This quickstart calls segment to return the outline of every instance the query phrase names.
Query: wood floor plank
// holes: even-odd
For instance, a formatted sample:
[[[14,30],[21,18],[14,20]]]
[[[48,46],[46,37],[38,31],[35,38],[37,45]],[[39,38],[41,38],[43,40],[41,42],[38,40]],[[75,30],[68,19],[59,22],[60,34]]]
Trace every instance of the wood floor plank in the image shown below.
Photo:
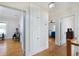
[[[21,47],[21,43],[13,40],[11,39],[7,39],[3,41],[0,41],[0,56],[22,56],[23,55]]]
[[[52,38],[49,38],[49,48],[41,52],[34,55],[35,56],[66,56],[67,55],[66,50],[66,44],[63,45],[59,47],[55,45],[55,41],[54,40],[56,39]]]

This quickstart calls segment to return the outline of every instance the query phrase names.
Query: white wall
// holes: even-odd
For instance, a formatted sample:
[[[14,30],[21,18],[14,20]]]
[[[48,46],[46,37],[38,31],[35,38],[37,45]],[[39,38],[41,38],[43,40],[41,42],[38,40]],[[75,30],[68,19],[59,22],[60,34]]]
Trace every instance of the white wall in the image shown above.
[[[12,38],[12,36],[15,31],[18,26],[19,28],[19,19],[18,18],[14,19],[16,18],[12,19],[14,18],[11,19],[11,18],[0,17],[0,22],[2,22],[6,23],[6,27],[7,25],[6,30],[6,34],[7,32],[6,38],[9,38],[7,39]]]
[[[48,13],[38,6],[33,4],[31,4],[30,7],[30,51],[31,55],[33,55],[39,52],[48,48]]]
[[[44,50],[48,48],[49,47],[48,40],[48,11],[42,10],[42,9],[41,7],[40,13],[40,17],[41,23],[40,21],[41,25],[40,28],[41,26],[41,31],[40,36],[41,34],[40,45],[40,51],[39,52]]]

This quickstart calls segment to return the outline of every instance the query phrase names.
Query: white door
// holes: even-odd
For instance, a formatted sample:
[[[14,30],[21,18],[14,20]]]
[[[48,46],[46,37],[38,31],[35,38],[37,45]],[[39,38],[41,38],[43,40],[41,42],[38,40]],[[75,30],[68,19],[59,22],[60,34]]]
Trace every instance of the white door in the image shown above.
[[[60,30],[61,38],[60,39],[61,45],[65,43],[66,43],[66,33],[68,28],[72,28],[73,32],[75,29],[75,18],[72,14],[72,16],[69,16],[61,18],[60,26]]]

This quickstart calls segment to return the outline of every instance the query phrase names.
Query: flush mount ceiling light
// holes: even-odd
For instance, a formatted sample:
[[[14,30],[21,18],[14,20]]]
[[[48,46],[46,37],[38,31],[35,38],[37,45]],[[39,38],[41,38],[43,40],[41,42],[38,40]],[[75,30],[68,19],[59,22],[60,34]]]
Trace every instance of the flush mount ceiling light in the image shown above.
[[[48,4],[49,8],[51,8],[55,7],[55,3],[53,2],[52,2]]]

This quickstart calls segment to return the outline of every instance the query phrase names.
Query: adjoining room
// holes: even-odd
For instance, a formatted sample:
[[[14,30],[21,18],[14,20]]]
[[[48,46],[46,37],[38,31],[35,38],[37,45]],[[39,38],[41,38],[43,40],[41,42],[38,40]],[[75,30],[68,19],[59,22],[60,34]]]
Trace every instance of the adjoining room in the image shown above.
[[[23,35],[24,37],[23,32],[23,26],[22,22],[24,15],[23,17],[23,12],[15,9],[3,6],[0,6],[0,55],[5,56],[18,56],[23,55],[23,51],[22,47]]]

